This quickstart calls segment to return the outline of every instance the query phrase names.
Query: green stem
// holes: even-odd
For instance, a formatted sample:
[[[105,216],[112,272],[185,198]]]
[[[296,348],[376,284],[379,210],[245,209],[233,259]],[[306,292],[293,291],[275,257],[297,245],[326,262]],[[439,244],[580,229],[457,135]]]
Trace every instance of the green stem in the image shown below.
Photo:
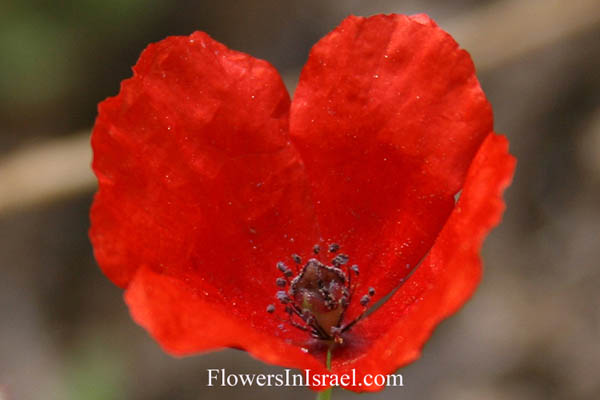
[[[332,387],[330,387],[324,391],[318,392],[316,400],[331,400],[332,392]],[[327,370],[331,370],[331,349],[328,349],[327,355],[326,358],[326,366]]]

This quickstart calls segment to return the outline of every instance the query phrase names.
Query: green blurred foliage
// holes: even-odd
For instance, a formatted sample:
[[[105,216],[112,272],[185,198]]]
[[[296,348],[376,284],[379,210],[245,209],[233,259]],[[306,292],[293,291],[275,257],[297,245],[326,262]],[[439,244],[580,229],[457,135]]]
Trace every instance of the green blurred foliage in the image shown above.
[[[115,56],[114,50],[103,54],[103,50],[109,43],[115,49],[136,38],[145,27],[159,18],[166,2],[158,0],[115,0],[41,1],[12,2],[0,6],[0,101],[0,115],[9,113],[10,109],[24,112],[28,108],[53,107],[53,102],[63,102],[66,97],[75,96],[82,87],[94,87],[94,70],[89,61],[101,62],[103,58]],[[86,55],[96,55],[92,59]]]
[[[65,363],[64,380],[66,384],[66,400],[106,400],[127,398],[127,387],[129,375],[125,369],[124,358],[126,354],[122,352],[116,353],[114,347],[105,346],[105,339],[99,338],[89,338],[79,346],[73,349]]]

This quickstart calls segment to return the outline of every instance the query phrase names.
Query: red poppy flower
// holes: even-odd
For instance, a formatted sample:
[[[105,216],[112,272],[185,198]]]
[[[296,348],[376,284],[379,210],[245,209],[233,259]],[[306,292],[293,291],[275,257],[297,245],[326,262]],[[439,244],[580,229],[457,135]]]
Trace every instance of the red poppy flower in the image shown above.
[[[95,171],[100,185],[91,212],[91,237],[97,261],[106,275],[123,289],[132,315],[170,354],[185,355],[225,347],[240,348],[269,363],[323,372],[327,348],[332,348],[332,372],[345,373],[355,368],[357,376],[391,372],[415,359],[437,323],[458,309],[474,290],[482,274],[479,250],[485,235],[499,220],[504,206],[500,195],[512,177],[515,160],[508,154],[506,138],[493,133],[491,108],[479,86],[470,57],[427,16],[378,15],[368,18],[350,17],[313,47],[292,102],[277,72],[266,62],[229,49],[199,31],[188,37],[171,37],[147,47],[134,68],[134,76],[122,83],[120,94],[101,103],[92,138]],[[365,317],[364,311],[398,288],[376,311]],[[358,391],[381,387],[350,387]]]

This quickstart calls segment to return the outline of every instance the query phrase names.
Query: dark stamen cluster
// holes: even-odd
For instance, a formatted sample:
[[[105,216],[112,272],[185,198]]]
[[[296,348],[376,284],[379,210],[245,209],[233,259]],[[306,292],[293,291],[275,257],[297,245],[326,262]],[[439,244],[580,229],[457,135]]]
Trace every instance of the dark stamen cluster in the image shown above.
[[[276,298],[288,316],[288,321],[292,326],[307,332],[315,338],[323,340],[332,340],[338,343],[343,343],[342,334],[349,329],[362,318],[371,299],[375,294],[374,288],[369,288],[368,293],[362,296],[359,302],[364,309],[360,315],[348,323],[344,323],[344,314],[351,302],[356,285],[351,278],[359,276],[359,268],[356,264],[345,267],[348,263],[349,256],[342,253],[337,254],[340,248],[337,243],[333,243],[328,246],[328,252],[335,255],[328,265],[324,264],[316,258],[309,259],[294,277],[291,269],[284,262],[277,262],[277,269],[284,275],[276,279],[276,285],[287,290],[279,290],[276,294]],[[302,264],[302,258],[297,254],[292,254],[291,258],[298,267]],[[313,254],[318,257],[322,250],[318,244],[313,247]],[[275,310],[275,304],[269,304],[266,311],[272,314]]]

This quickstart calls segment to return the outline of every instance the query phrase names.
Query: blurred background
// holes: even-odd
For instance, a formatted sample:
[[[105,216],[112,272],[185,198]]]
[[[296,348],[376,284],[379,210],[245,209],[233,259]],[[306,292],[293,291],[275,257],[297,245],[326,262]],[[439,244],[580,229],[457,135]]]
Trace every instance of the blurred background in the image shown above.
[[[514,183],[505,195],[508,205],[503,224],[490,235],[484,248],[485,278],[472,300],[455,316],[439,326],[419,361],[401,370],[405,386],[360,396],[337,389],[333,399],[599,399],[600,391],[600,123],[600,3],[596,0],[502,0],[492,1],[330,0],[192,1],[140,0],[16,1],[0,2],[0,339],[0,399],[177,399],[270,398],[307,399],[315,397],[307,388],[208,388],[206,368],[224,368],[231,373],[281,372],[282,368],[261,364],[242,351],[228,350],[178,360],[165,354],[129,316],[120,291],[97,269],[87,236],[89,208],[96,185],[90,170],[89,134],[99,101],[118,92],[120,81],[132,75],[130,69],[145,46],[166,36],[202,30],[230,47],[270,61],[280,70],[291,92],[311,46],[349,14],[427,12],[473,56],[483,88],[494,107],[497,131],[506,134],[519,161]]]

